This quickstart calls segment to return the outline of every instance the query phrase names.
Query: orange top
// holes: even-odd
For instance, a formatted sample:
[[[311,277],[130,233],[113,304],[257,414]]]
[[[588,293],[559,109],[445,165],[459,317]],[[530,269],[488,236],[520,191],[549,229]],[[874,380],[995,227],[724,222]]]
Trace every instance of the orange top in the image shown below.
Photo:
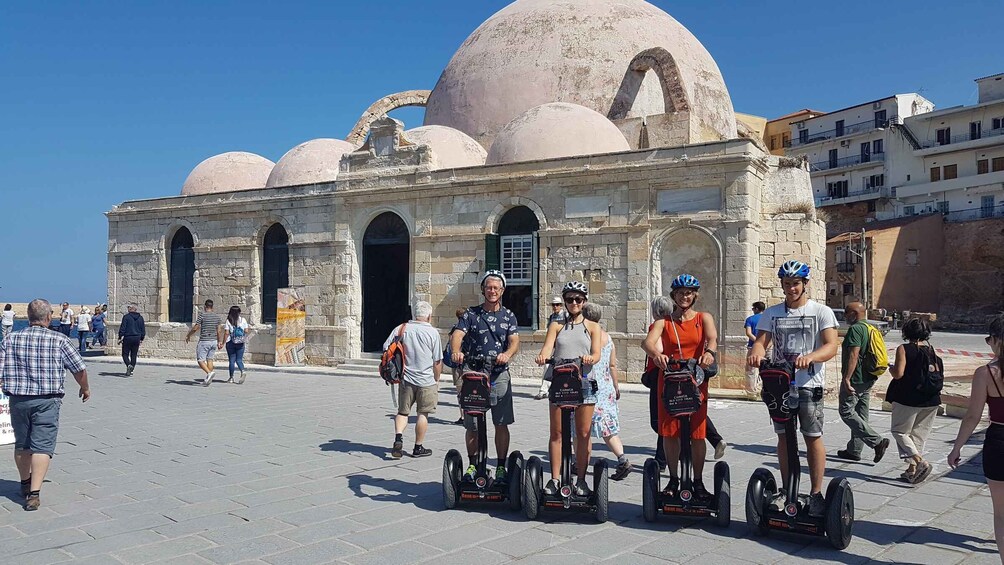
[[[705,339],[702,324],[702,314],[698,312],[694,318],[688,321],[677,322],[671,317],[665,317],[664,322],[664,328],[662,338],[663,351],[665,355],[678,360],[698,359],[703,354],[705,347]]]

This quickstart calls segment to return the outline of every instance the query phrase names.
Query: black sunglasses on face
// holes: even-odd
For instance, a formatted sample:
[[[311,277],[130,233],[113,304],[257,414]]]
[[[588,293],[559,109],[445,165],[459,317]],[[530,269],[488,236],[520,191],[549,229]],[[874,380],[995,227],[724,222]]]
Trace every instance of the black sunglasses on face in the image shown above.
[[[566,304],[571,304],[573,303],[577,304],[581,304],[585,302],[585,298],[581,297],[568,297],[564,299],[564,300]]]

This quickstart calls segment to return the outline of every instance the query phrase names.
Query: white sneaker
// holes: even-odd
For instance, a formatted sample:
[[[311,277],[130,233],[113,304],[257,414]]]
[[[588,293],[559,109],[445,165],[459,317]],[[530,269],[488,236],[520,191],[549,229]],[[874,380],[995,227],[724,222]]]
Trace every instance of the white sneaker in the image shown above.
[[[548,393],[546,392],[539,392],[534,395],[534,400],[539,400],[548,398]]]
[[[724,455],[727,447],[727,443],[722,439],[715,448],[714,459],[717,460],[721,459]]]
[[[238,385],[242,384],[245,382],[246,378],[246,373],[245,371],[241,371],[238,380],[236,381]]]
[[[215,371],[210,371],[206,376],[204,381],[203,386],[208,387],[211,383],[213,380],[215,375]]]

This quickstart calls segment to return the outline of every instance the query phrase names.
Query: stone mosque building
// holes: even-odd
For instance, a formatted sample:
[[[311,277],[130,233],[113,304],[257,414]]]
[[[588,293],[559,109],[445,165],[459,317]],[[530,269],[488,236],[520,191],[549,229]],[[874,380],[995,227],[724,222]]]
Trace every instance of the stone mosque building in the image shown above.
[[[700,306],[716,317],[724,351],[745,352],[743,322],[753,301],[780,298],[775,269],[788,257],[801,257],[823,272],[824,226],[815,216],[808,172],[803,162],[770,155],[749,127],[738,121],[725,82],[714,59],[693,34],[666,13],[642,0],[517,0],[488,19],[461,44],[432,91],[413,90],[384,97],[367,109],[345,139],[311,139],[291,149],[276,162],[248,152],[230,152],[208,158],[191,171],[178,196],[124,202],[109,211],[108,293],[115,320],[132,300],[148,320],[146,353],[162,357],[191,358],[184,336],[200,303],[212,298],[221,311],[238,304],[258,331],[248,347],[250,362],[273,362],[276,288],[299,288],[307,303],[306,348],[310,364],[334,365],[378,351],[393,326],[407,318],[414,300],[428,300],[435,308],[433,324],[447,332],[457,307],[479,303],[479,273],[501,267],[510,282],[503,301],[519,318],[522,352],[513,362],[517,376],[537,375],[532,360],[543,339],[549,299],[569,280],[584,280],[600,306],[629,381],[639,379],[644,356],[637,345],[650,323],[649,300],[667,292],[670,279],[683,271],[703,281]],[[385,114],[401,106],[425,106],[425,124],[410,129]],[[738,383],[738,356],[726,356],[722,386]]]

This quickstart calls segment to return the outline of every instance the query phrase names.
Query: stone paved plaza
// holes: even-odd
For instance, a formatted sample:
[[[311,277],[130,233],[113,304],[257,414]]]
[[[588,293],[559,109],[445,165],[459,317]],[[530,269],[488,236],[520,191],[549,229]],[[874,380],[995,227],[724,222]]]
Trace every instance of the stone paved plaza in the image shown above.
[[[649,525],[641,517],[641,474],[611,485],[611,521],[600,526],[587,517],[545,515],[536,523],[501,508],[442,509],[440,480],[442,457],[449,448],[463,445],[455,401],[446,389],[425,444],[434,450],[432,458],[391,460],[388,453],[392,435],[389,391],[376,378],[256,372],[241,386],[216,382],[209,389],[196,385],[197,368],[140,366],[135,377],[125,378],[118,363],[91,360],[93,399],[84,406],[71,393],[63,406],[58,452],[42,494],[42,509],[30,514],[21,509],[10,447],[4,447],[0,469],[0,537],[1,563],[188,564],[227,563],[305,564],[310,563],[503,563],[676,562],[725,564],[812,561],[840,563],[999,563],[992,539],[991,505],[977,460],[946,476],[945,458],[959,421],[939,418],[930,445],[937,478],[916,489],[895,481],[901,470],[894,448],[880,464],[836,464],[828,474],[846,476],[854,487],[857,512],[853,543],[844,553],[833,550],[822,540],[777,536],[753,539],[746,529],[742,500],[748,476],[758,465],[772,465],[773,437],[762,404],[713,400],[710,413],[731,446],[726,457],[732,467],[733,523],[726,531],[706,521],[661,520]],[[514,447],[526,454],[542,454],[547,432],[544,403],[531,400],[532,383],[517,385]],[[624,438],[637,470],[654,441],[648,427],[647,398],[642,392],[625,392],[622,404]],[[827,409],[827,452],[834,453],[848,437],[834,409]],[[875,412],[873,418],[880,430],[888,430],[889,415]],[[409,451],[414,437],[409,427],[404,443]]]

